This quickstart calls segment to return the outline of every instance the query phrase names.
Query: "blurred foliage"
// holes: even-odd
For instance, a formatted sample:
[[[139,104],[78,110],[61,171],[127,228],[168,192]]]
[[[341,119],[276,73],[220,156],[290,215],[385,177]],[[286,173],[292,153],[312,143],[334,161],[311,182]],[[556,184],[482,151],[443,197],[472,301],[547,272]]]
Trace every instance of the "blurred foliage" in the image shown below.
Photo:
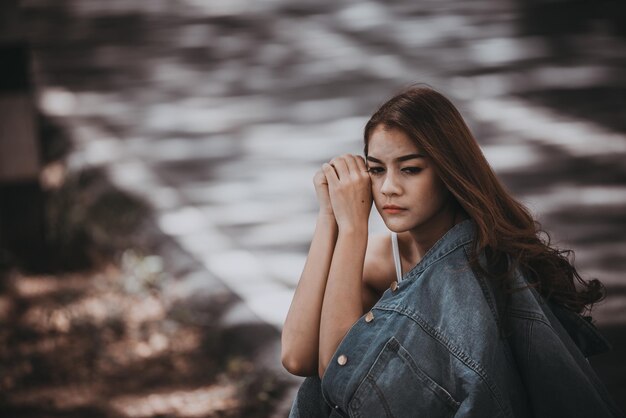
[[[46,202],[47,247],[51,254],[50,269],[55,270],[72,270],[88,268],[118,256],[127,248],[141,246],[140,237],[138,233],[150,215],[150,209],[143,201],[127,193],[114,188],[99,169],[88,169],[70,175],[59,189],[48,191]]]
[[[40,152],[41,160],[45,163],[49,163],[61,160],[70,153],[72,146],[71,142],[62,126],[55,120],[40,112],[37,116],[37,125],[39,130]]]

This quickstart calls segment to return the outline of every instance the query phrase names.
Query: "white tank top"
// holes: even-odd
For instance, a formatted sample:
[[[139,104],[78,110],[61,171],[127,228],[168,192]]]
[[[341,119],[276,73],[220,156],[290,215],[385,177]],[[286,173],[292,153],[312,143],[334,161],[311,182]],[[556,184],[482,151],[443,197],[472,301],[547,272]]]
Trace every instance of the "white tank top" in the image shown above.
[[[396,273],[398,283],[402,282],[402,269],[399,251],[398,240],[397,233],[392,232],[392,247]]]

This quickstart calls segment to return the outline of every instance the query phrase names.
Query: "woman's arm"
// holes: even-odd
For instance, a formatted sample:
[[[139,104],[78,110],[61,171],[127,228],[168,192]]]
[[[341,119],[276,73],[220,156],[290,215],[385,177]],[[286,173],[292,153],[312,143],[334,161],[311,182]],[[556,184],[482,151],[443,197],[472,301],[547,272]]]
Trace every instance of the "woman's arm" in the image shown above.
[[[329,187],[329,194],[338,228],[338,236],[333,255],[323,300],[320,326],[318,374],[322,377],[339,344],[349,329],[363,314],[363,271],[368,235],[368,219],[372,203],[370,179],[363,158],[347,154],[332,161],[332,166],[325,163],[324,168]]]
[[[323,302],[320,329],[319,376],[322,377],[332,357],[341,341],[349,329],[363,314],[363,268],[365,253],[367,245],[367,225],[355,228],[339,229],[338,237],[334,252]]]
[[[286,370],[295,375],[304,376],[312,376],[318,373],[318,362],[320,319],[324,294],[334,248],[337,237],[337,226],[330,201],[327,181],[323,170],[318,170],[313,180],[320,207],[315,230],[305,265],[289,309],[283,328],[281,338],[281,361]]]
[[[320,322],[320,318],[329,269],[337,235],[337,226],[333,216],[320,212],[306,262],[288,312],[282,332],[281,341],[282,350],[281,357],[282,363],[286,370],[295,375],[302,376],[314,376],[318,370],[318,357]]]

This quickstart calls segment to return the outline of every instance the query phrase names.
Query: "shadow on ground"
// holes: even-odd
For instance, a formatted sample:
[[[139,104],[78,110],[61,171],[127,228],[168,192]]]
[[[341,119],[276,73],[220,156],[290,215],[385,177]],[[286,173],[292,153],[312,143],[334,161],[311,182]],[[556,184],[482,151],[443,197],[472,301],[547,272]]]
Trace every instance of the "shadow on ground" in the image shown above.
[[[150,208],[134,197],[115,189],[97,169],[68,176],[62,187],[46,192],[46,237],[47,261],[34,264],[14,254],[4,258],[0,273],[0,415],[15,417],[187,417],[264,417],[271,414],[289,384],[254,361],[260,351],[277,338],[277,331],[267,324],[224,324],[221,317],[241,301],[230,292],[221,292],[173,296],[166,291],[179,279],[166,271],[162,257],[153,254],[168,240],[158,233],[150,221]]]
[[[3,326],[0,332],[0,389],[0,415],[16,417],[48,417],[203,416],[210,417],[267,416],[285,386],[271,374],[259,368],[251,360],[252,340],[262,347],[263,335],[274,337],[275,330],[263,329],[259,326],[249,329],[219,327],[219,311],[224,311],[236,300],[205,300],[204,305],[213,307],[211,324],[196,325],[194,311],[176,304],[168,310],[155,291],[130,292],[124,288],[125,272],[112,265],[102,270],[88,273],[71,273],[55,276],[26,276],[14,273],[8,279],[0,296]]]

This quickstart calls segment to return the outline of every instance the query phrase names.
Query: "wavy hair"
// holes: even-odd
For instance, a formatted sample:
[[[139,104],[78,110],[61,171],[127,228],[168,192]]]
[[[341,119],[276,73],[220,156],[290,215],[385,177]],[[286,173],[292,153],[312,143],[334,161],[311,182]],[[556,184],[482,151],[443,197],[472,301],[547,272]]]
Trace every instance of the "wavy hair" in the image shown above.
[[[590,311],[593,304],[603,298],[605,294],[603,283],[596,279],[586,281],[582,279],[573,264],[573,251],[558,249],[551,245],[550,237],[524,206],[512,197],[497,178],[483,154],[478,144],[455,106],[444,96],[430,87],[414,85],[384,103],[373,115],[364,128],[365,153],[367,157],[369,138],[375,128],[381,124],[386,129],[399,129],[406,133],[433,162],[437,173],[458,204],[477,225],[474,252],[470,256],[471,267],[496,281],[508,293],[512,292],[508,278],[512,278],[513,271],[518,268],[545,299],[579,313]],[[480,253],[485,253],[487,269],[481,267],[478,261]]]

